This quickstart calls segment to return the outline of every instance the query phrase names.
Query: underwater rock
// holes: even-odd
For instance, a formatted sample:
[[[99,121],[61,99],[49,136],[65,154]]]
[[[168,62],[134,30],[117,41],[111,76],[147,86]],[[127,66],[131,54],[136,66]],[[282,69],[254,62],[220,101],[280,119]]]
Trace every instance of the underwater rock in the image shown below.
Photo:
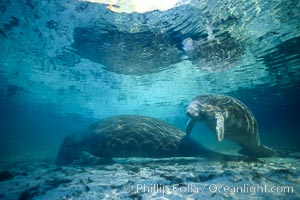
[[[161,175],[160,173],[160,177],[164,178],[169,181],[171,182],[169,183],[175,184],[179,184],[183,183],[183,180],[179,177],[175,175],[166,174],[162,173]]]
[[[4,170],[5,171],[0,171],[0,182],[3,181],[8,180],[13,178],[14,176],[11,172]]]
[[[15,27],[19,26],[19,19],[17,17],[11,16],[11,18],[9,22],[4,24],[4,29],[9,31],[13,29]]]
[[[31,191],[27,191],[27,190],[23,192],[22,192],[20,196],[19,195],[19,200],[28,200],[32,199],[33,195],[29,192]]]
[[[45,183],[47,185],[51,187],[51,188],[55,188],[62,184],[64,184],[72,182],[72,179],[64,178],[54,178],[50,180],[46,180]]]
[[[240,176],[234,176],[228,180],[230,180],[230,182],[235,183],[241,182],[242,181],[242,177]]]
[[[2,36],[4,38],[8,37],[7,36],[4,30],[0,29],[0,36]]]
[[[12,166],[11,170],[16,171],[24,167],[28,172],[28,176],[17,176],[13,179],[0,182],[0,199],[38,199],[42,200],[51,199],[134,199],[158,199],[163,197],[167,199],[198,199],[214,197],[216,199],[222,199],[227,198],[234,199],[248,199],[254,196],[258,199],[299,199],[300,195],[299,174],[299,160],[291,158],[276,158],[264,158],[265,164],[258,164],[255,162],[233,161],[227,162],[223,166],[221,162],[195,158],[180,158],[187,161],[178,163],[176,158],[168,158],[169,162],[147,162],[127,163],[124,161],[112,165],[94,166],[83,166],[73,165],[61,167],[65,170],[52,170],[57,167],[51,161],[47,161],[47,165],[43,164],[44,161],[22,161],[22,165],[16,166]],[[249,189],[258,186],[270,188],[273,187],[285,188],[285,192],[277,193],[254,191]],[[232,189],[239,189],[232,193],[216,192],[216,186],[221,188],[226,185]],[[163,193],[162,189],[168,187],[173,188],[173,185],[178,189]],[[134,168],[139,168],[139,173],[132,173]],[[201,191],[205,185],[208,190]],[[35,177],[42,177],[37,181]],[[245,187],[250,190],[241,190]],[[68,175],[63,171],[69,171]],[[134,158],[142,160],[145,158]],[[188,192],[188,188],[193,189]]]
[[[277,151],[280,157],[292,157],[290,158],[300,159],[300,152],[297,152],[295,148],[287,147],[281,147],[281,148],[277,150],[279,151]]]
[[[22,192],[19,197],[19,200],[29,200],[33,199],[33,197],[39,194],[40,194],[39,187],[37,186],[33,186],[35,187],[32,187]]]
[[[167,123],[157,119],[144,116],[134,115],[125,115],[108,118],[93,124],[85,131],[81,133],[76,133],[66,137],[60,147],[56,161],[57,164],[69,164],[73,163],[82,164],[104,164],[111,163],[111,157],[138,157],[159,158],[181,156],[201,156],[213,158],[217,157],[221,158],[226,156],[211,151],[198,144],[185,136],[184,132]]]
[[[52,20],[50,20],[46,22],[46,27],[50,29],[57,29],[58,23],[59,22]]]
[[[215,174],[207,173],[202,173],[197,176],[199,182],[205,182],[215,178],[217,176]]]

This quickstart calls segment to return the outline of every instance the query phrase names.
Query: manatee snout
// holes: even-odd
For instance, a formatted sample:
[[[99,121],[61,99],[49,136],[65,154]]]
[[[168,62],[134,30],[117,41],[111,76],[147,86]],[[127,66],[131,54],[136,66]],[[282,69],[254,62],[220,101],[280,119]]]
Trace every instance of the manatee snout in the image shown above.
[[[65,138],[60,146],[55,162],[58,165],[63,165],[73,163],[71,162],[79,158],[79,152],[83,150],[80,149],[80,146],[76,140],[77,139],[78,139],[76,134],[71,134],[73,135],[70,135]]]
[[[193,117],[198,117],[199,115],[199,107],[197,103],[195,102],[191,102],[187,108],[186,111],[187,115],[190,115],[188,116],[195,118]]]

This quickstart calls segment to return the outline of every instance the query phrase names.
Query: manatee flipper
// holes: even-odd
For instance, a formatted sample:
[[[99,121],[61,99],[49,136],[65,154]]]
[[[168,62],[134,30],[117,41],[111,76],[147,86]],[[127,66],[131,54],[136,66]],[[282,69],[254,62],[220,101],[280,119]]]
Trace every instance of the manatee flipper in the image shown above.
[[[195,125],[197,121],[198,120],[196,120],[192,118],[190,118],[187,123],[186,128],[186,133],[188,137],[192,131],[192,130]]]
[[[223,115],[219,112],[218,112],[216,113],[215,114],[216,124],[216,128],[217,138],[219,142],[223,141],[224,137],[224,119]]]

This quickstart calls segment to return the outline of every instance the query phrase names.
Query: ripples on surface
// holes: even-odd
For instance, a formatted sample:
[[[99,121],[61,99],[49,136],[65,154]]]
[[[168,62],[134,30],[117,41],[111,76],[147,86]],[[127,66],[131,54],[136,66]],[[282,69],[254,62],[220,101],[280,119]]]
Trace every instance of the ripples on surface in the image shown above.
[[[0,75],[3,91],[7,91],[6,87],[20,87],[27,91],[25,95],[30,96],[33,100],[64,105],[64,112],[93,113],[96,118],[119,114],[143,114],[157,117],[181,115],[184,111],[177,107],[186,103],[195,96],[204,93],[224,93],[236,91],[240,88],[249,88],[274,86],[283,87],[299,84],[299,31],[300,25],[299,3],[295,1],[194,1],[163,12],[155,11],[142,14],[134,13],[114,13],[107,9],[105,5],[72,0],[68,1],[25,1],[1,1],[0,6],[1,17],[0,36],[1,47],[0,52],[1,65]]]

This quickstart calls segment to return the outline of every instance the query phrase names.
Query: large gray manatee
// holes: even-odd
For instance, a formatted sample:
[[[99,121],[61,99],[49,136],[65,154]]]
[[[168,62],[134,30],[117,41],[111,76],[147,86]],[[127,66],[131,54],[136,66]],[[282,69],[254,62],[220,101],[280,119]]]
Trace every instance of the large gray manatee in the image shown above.
[[[186,137],[185,133],[179,129],[163,121],[149,117],[137,115],[122,115],[120,116],[111,117],[92,124],[87,130],[80,133],[75,133],[66,137],[62,143],[58,152],[56,163],[59,164],[70,164],[74,163],[85,164],[105,164],[110,161],[112,157],[145,157],[152,158],[179,157],[201,156],[201,157],[230,160],[235,158],[231,156],[223,155],[209,150]]]
[[[221,142],[225,137],[239,144],[243,148],[240,152],[246,155],[253,157],[267,157],[272,156],[276,153],[273,150],[261,144],[260,141],[257,122],[254,116],[248,107],[240,101],[230,96],[212,94],[210,95],[202,95],[198,96],[191,101],[186,111],[188,116],[191,117],[187,125],[186,132],[188,136],[189,136],[196,122],[198,121],[203,123],[213,131],[217,134],[217,140]]]

